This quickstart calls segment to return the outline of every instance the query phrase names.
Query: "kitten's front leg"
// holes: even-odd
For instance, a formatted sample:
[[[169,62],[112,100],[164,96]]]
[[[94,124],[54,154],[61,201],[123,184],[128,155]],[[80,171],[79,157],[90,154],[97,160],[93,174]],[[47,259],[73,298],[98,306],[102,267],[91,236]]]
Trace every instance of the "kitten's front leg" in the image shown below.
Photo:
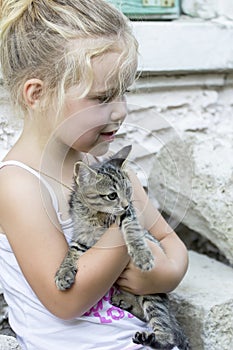
[[[77,271],[77,262],[79,258],[82,254],[82,252],[77,250],[75,247],[69,247],[69,249],[64,259],[56,273],[55,278],[55,282],[58,289],[63,291],[69,289],[73,285]]]
[[[145,237],[145,233],[140,224],[138,220],[133,206],[130,206],[126,211],[120,218],[120,226],[124,235],[124,237],[129,254],[133,261],[136,266],[143,271],[147,271],[151,270],[154,266],[154,258],[151,251],[146,242]]]

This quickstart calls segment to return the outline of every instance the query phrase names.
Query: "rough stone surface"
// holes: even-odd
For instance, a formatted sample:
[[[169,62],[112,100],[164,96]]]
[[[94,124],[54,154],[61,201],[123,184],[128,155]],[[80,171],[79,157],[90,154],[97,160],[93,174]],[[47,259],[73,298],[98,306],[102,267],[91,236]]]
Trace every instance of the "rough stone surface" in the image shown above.
[[[233,287],[232,268],[200,254],[189,251],[190,262],[188,271],[184,279],[177,289],[171,295],[173,306],[179,320],[184,328],[187,335],[190,339],[193,350],[231,350],[233,345]]]
[[[232,139],[226,139],[221,141],[213,137],[207,136],[198,137],[193,135],[189,137],[181,143],[180,140],[170,141],[158,154],[153,169],[150,184],[162,209],[169,214],[192,229],[200,233],[214,243],[232,264],[233,262],[233,227],[232,223],[233,203],[233,148]]]
[[[0,335],[0,350],[21,350],[21,348],[17,342],[17,341],[14,337],[2,335]]]
[[[15,334],[11,328],[8,321],[8,307],[6,303],[2,293],[1,288],[0,289],[0,335],[11,336],[15,337]]]
[[[1,285],[0,287],[0,325],[1,325],[3,321],[7,318],[7,305],[3,297],[2,291],[1,289]]]

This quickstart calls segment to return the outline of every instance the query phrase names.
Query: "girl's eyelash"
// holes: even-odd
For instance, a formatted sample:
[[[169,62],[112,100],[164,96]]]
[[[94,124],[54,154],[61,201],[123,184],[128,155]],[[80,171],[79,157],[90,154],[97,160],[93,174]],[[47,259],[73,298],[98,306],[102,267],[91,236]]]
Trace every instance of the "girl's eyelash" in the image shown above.
[[[114,97],[115,96],[100,96],[96,98],[102,103],[107,103],[111,101]]]
[[[119,95],[117,94],[111,94],[113,95],[100,96],[96,98],[102,103],[107,103],[112,101],[112,99],[113,101],[115,97]],[[127,93],[131,91],[127,90],[126,90],[120,95],[122,96]]]
[[[99,102],[104,104],[105,103],[111,102],[115,98],[119,95],[115,93],[114,93],[110,95],[102,95],[93,97],[93,99],[95,99],[99,101]],[[126,93],[130,92],[129,90],[125,90],[121,95],[122,96]]]

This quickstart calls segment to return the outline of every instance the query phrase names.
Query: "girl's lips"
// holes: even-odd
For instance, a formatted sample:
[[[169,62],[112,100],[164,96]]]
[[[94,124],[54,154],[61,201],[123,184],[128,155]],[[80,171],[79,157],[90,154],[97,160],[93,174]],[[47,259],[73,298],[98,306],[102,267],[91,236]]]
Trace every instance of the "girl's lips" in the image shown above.
[[[109,141],[109,142],[113,141],[116,133],[116,130],[109,132],[104,132],[100,134],[102,139],[106,140],[104,141]]]

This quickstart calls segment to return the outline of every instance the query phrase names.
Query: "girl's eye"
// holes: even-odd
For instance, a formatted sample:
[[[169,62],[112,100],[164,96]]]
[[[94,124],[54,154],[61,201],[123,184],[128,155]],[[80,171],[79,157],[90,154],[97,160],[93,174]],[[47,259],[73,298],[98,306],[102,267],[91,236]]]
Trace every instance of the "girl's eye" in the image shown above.
[[[108,103],[112,101],[116,98],[117,98],[118,95],[115,93],[110,93],[105,95],[99,96],[97,96],[96,99],[102,104]],[[129,92],[129,90],[125,90],[121,95],[118,96],[124,97],[122,96],[126,95],[124,94]]]
[[[111,102],[111,101],[113,98],[113,96],[99,96],[101,97],[97,97],[98,101],[102,104],[106,103]]]
[[[107,195],[107,196],[109,200],[114,200],[118,197],[116,192],[113,192]]]

